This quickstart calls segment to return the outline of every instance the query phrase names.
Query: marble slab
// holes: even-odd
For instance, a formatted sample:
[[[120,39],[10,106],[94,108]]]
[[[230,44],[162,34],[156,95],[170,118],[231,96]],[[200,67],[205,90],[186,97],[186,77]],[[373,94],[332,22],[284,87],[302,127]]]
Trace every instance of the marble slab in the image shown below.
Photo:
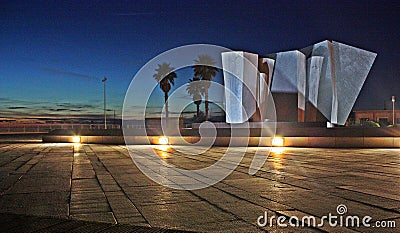
[[[291,51],[277,53],[277,57],[273,74],[271,92],[287,93],[298,93],[298,78],[301,74],[305,76],[305,55],[299,51],[295,50]]]
[[[335,95],[333,88],[333,84],[335,80],[332,65],[333,52],[332,43],[326,40],[313,45],[312,56],[318,56],[323,57],[323,60],[321,70],[321,74],[319,84],[317,103],[318,109],[328,120],[332,122],[332,108],[334,96]]]
[[[371,52],[351,46],[338,42],[332,41],[334,54],[333,60],[335,65],[336,83],[335,82],[338,102],[337,113],[337,124],[344,125],[352,109],[364,83],[371,68],[377,55],[376,53]]]
[[[225,52],[221,54],[222,60],[225,88],[226,123],[241,123],[245,122],[255,113],[257,106],[256,97],[257,99],[258,73],[258,56],[259,55],[240,51],[236,51],[232,52]]]
[[[319,83],[322,69],[323,59],[325,59],[321,56],[313,56],[307,59],[307,86],[306,97],[307,99],[313,106],[318,107],[318,97]]]

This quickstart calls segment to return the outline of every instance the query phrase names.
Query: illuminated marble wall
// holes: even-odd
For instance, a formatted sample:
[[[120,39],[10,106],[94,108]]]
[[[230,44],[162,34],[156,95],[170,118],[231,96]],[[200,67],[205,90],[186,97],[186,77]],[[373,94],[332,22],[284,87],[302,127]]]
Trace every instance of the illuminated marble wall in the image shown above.
[[[245,52],[228,52],[222,54],[222,62],[224,70],[224,79],[225,85],[230,92],[225,92],[225,101],[227,112],[227,123],[242,123],[248,120],[258,110],[261,116],[260,121],[265,120],[266,98],[271,90],[272,95],[280,96],[279,101],[297,101],[297,122],[304,122],[307,114],[316,114],[306,110],[308,105],[315,108],[332,124],[344,125],[351,111],[372,66],[377,54],[338,42],[325,40],[303,49],[277,53],[259,57],[258,55]],[[275,101],[277,106],[295,106],[288,103],[280,103]],[[277,120],[281,119],[279,115],[286,113],[277,109]],[[258,67],[259,61],[267,66]],[[297,93],[297,100],[291,97]],[[238,101],[232,101],[233,94]],[[296,112],[293,108],[290,112]],[[256,72],[259,67],[260,72]],[[315,119],[314,115],[311,119]]]

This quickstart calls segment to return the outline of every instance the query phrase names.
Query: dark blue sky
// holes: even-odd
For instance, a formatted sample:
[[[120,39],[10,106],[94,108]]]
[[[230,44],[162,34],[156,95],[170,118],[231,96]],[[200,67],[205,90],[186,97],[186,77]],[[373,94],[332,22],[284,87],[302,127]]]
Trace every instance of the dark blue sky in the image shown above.
[[[219,45],[235,50],[242,50],[263,54],[301,48],[326,39],[331,39],[378,53],[374,66],[356,103],[356,109],[382,109],[384,100],[390,100],[390,95],[397,95],[400,102],[400,70],[399,66],[400,40],[400,3],[396,1],[211,1],[75,1],[0,1],[0,117],[27,117],[69,115],[97,115],[102,113],[102,76],[108,76],[108,108],[121,111],[125,92],[134,74],[149,60],[160,53],[178,46],[197,43],[205,43]],[[188,76],[180,79],[177,85],[187,82]]]

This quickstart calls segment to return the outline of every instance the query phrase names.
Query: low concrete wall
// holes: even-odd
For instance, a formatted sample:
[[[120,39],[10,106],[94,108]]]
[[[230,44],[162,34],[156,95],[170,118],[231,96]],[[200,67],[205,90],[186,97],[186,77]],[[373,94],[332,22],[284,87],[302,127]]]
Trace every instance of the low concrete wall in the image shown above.
[[[400,137],[284,137],[284,147],[310,147],[333,148],[400,148]],[[146,144],[158,144],[159,136],[127,136],[125,139],[121,136],[80,136],[80,143],[105,144],[125,144],[125,140],[127,144],[135,145]],[[217,137],[214,141],[213,138],[203,138],[204,141],[213,141],[213,146],[271,146],[272,137],[236,137],[232,138],[228,137]],[[174,136],[169,138],[168,136],[169,144],[183,145],[189,143],[199,143],[200,137],[194,136],[188,136],[180,137]],[[41,139],[45,142],[56,142],[73,143],[73,136],[66,136],[46,135]]]

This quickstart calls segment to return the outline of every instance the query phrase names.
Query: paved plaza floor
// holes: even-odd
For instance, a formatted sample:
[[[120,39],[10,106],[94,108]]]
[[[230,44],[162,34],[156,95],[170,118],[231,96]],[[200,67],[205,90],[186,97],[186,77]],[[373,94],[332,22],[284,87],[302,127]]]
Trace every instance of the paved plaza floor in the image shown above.
[[[139,230],[127,226],[142,227],[139,229],[171,229],[210,232],[400,232],[400,149],[337,149],[285,148],[272,152],[263,167],[252,177],[247,173],[256,148],[248,148],[245,156],[239,166],[224,180],[210,187],[192,191],[171,189],[155,183],[143,174],[133,162],[124,145],[17,143],[1,143],[0,148],[0,203],[1,231],[25,231],[18,228],[26,219],[35,218],[36,228],[28,229],[42,231],[57,229],[57,225],[70,220],[75,224],[85,221],[92,224],[86,226],[85,231],[108,231],[110,226],[126,226],[126,232]],[[222,147],[215,147],[200,155],[191,155],[156,146],[133,146],[133,152],[139,154],[146,153],[152,147],[164,161],[179,167],[189,169],[204,168],[218,161],[227,149]],[[357,216],[361,219],[366,216],[371,216],[370,227],[363,225],[357,228],[352,225],[333,226],[326,221],[319,225],[328,214],[340,217]],[[308,227],[304,223],[304,216],[314,216],[318,225]],[[290,217],[300,219],[299,226],[292,226],[287,222]],[[276,222],[279,217],[285,217],[287,227],[281,226]],[[266,215],[268,220],[266,226],[259,226],[256,221],[263,223]],[[384,228],[379,226],[396,224],[397,228]],[[267,154],[268,148],[259,149]]]

